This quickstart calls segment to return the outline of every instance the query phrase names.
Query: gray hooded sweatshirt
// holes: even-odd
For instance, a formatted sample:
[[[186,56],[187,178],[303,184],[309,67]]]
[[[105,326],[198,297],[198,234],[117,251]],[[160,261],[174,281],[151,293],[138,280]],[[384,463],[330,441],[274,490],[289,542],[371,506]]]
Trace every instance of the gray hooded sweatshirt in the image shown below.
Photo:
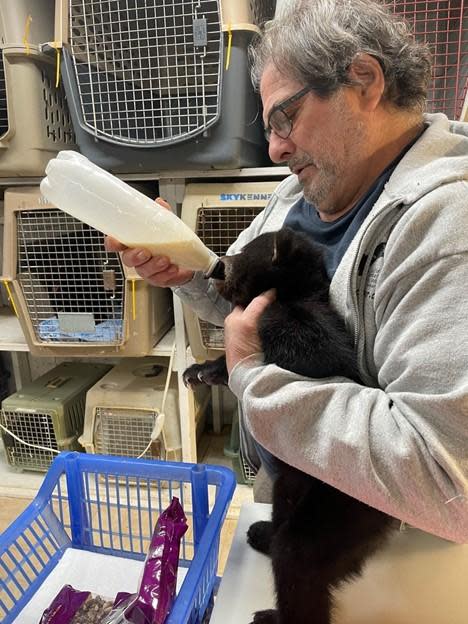
[[[468,125],[449,121],[443,114],[427,115],[428,128],[398,164],[377,202],[357,233],[335,273],[330,287],[331,299],[355,339],[359,369],[365,386],[341,377],[313,380],[271,365],[264,365],[261,352],[244,359],[231,371],[230,388],[242,402],[247,424],[255,439],[278,458],[407,523],[455,542],[468,542],[468,296]],[[234,254],[260,233],[280,228],[290,208],[302,194],[296,176],[290,176],[280,184],[269,204],[229,250]],[[199,275],[175,292],[205,320],[220,324],[230,309],[211,283]]]

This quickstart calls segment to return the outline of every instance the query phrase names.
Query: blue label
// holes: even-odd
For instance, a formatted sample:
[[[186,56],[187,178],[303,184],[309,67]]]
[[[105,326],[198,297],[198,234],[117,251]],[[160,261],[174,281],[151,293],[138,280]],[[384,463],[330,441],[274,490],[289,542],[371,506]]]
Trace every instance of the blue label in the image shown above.
[[[271,197],[273,193],[222,193],[219,197],[220,201],[268,201]]]

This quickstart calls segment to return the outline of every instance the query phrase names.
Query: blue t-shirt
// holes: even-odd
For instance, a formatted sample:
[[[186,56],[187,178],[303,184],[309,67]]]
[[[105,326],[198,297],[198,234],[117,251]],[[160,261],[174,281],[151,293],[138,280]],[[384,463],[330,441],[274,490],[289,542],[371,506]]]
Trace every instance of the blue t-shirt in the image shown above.
[[[314,206],[302,198],[292,206],[283,224],[294,230],[302,232],[309,236],[312,240],[323,248],[325,265],[328,277],[331,280],[348,247],[365,219],[379,197],[397,165],[406,153],[421,136],[422,131],[412,142],[408,144],[392,163],[388,166],[374,182],[367,192],[356,204],[352,209],[341,217],[332,222],[325,222],[321,220]]]

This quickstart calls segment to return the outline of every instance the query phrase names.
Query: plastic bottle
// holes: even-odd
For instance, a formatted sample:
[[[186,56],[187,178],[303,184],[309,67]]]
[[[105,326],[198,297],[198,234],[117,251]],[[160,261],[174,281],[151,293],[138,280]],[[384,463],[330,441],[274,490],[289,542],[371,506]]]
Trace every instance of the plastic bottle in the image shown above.
[[[81,154],[71,151],[62,151],[48,163],[45,176],[40,185],[41,192],[47,200],[58,208],[99,231],[111,236],[129,247],[144,247],[155,255],[165,255],[175,264],[210,275],[219,260],[216,254],[207,248],[191,229],[173,213],[111,174],[92,163]]]

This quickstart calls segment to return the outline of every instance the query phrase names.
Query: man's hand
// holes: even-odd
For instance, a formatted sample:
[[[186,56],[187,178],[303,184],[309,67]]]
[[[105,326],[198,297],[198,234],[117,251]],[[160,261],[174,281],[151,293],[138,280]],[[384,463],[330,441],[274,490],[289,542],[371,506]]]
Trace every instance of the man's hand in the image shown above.
[[[244,309],[238,306],[226,317],[224,326],[225,330],[225,336],[224,334],[227,367],[229,374],[234,366],[241,360],[251,355],[262,351],[257,329],[259,318],[264,311],[275,299],[276,294],[274,290],[270,290],[253,299],[248,306]]]
[[[147,281],[154,286],[166,287],[169,286],[179,286],[191,280],[193,276],[194,272],[191,270],[180,268],[176,265],[171,263],[168,257],[159,255],[153,256],[147,249],[139,248],[129,248],[112,238],[108,236],[105,239],[105,248],[109,251],[122,252],[122,260],[126,266],[135,268],[138,274]],[[171,211],[170,205],[164,200],[158,197],[156,201]]]

